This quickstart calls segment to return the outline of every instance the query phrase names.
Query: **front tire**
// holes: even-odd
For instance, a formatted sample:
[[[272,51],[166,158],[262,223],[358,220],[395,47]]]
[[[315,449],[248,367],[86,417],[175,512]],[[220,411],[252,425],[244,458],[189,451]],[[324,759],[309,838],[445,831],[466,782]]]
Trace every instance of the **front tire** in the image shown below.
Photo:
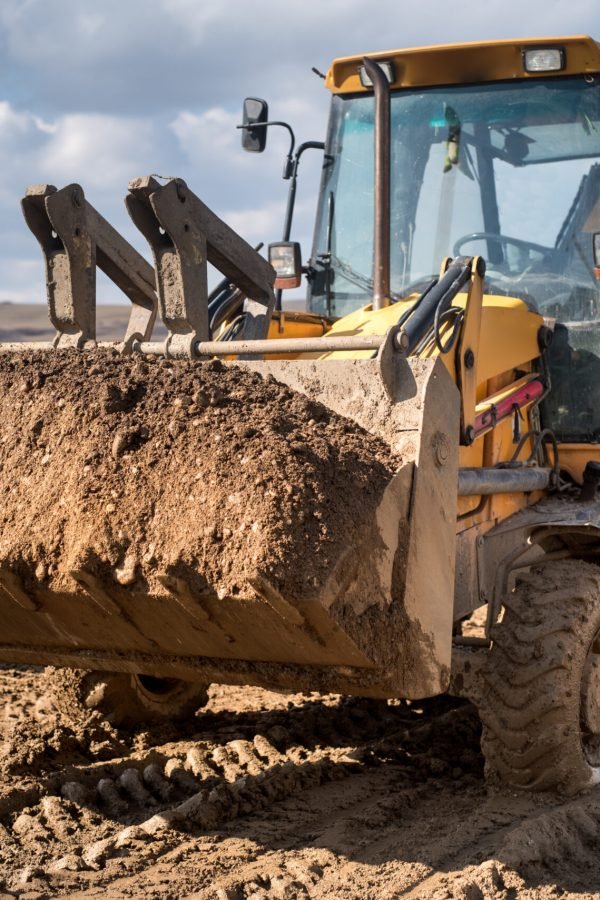
[[[69,717],[88,711],[97,711],[113,726],[127,728],[154,723],[183,721],[192,717],[208,700],[207,685],[174,678],[159,678],[136,674],[53,669],[48,671],[53,687],[56,707]]]
[[[484,691],[479,710],[483,725],[482,746],[486,761],[486,775],[514,787],[529,790],[557,789],[571,795],[600,782],[600,567],[577,560],[565,560],[540,566],[521,578],[512,594],[506,600],[503,618],[494,628],[492,635],[493,644],[482,670]]]

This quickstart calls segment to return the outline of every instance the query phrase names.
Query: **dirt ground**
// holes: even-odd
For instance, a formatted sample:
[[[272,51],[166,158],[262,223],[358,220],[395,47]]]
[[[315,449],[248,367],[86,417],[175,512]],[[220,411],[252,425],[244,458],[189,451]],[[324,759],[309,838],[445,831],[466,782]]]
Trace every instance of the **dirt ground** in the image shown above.
[[[54,709],[43,672],[38,670],[6,667],[0,671],[3,705],[0,804],[0,897],[97,897],[196,898],[206,900],[265,900],[269,898],[461,898],[465,900],[600,897],[599,791],[571,800],[499,791],[486,787],[479,747],[479,724],[471,706],[447,699],[412,705],[326,696],[271,693],[254,688],[211,687],[209,704],[184,728],[120,735],[92,719],[82,730],[61,721]]]

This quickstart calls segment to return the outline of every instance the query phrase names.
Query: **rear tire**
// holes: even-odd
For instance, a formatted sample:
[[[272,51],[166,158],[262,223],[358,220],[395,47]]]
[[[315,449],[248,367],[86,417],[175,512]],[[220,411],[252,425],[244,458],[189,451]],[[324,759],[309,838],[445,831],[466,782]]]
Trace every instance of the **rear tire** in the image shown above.
[[[48,670],[50,679],[53,683],[56,707],[68,716],[87,711],[97,711],[113,726],[126,728],[152,723],[183,721],[192,717],[199,708],[205,705],[208,699],[207,684],[172,678],[157,678],[145,675],[73,670],[53,670]]]
[[[494,628],[492,635],[493,644],[482,670],[483,694],[479,709],[483,725],[482,748],[486,761],[486,775],[516,788],[531,790],[557,789],[572,794],[600,782],[600,567],[577,560],[547,563],[524,576],[506,601],[503,618]]]

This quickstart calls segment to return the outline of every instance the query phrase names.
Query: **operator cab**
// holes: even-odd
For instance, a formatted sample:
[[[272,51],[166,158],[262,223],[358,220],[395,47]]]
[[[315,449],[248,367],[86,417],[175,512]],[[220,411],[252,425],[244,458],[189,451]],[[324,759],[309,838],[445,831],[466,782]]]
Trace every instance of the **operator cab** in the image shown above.
[[[532,309],[564,327],[557,331],[557,347],[550,360],[556,391],[543,408],[545,423],[562,440],[600,442],[600,390],[591,385],[582,390],[582,378],[591,378],[600,386],[600,270],[594,259],[594,234],[600,231],[600,75],[560,73],[496,80],[481,84],[456,83],[443,86],[395,87],[393,71],[390,76],[391,236],[390,297],[392,303],[422,291],[438,274],[443,257],[483,255],[487,263],[485,293],[520,298]],[[332,317],[342,316],[370,303],[373,295],[374,106],[372,93],[358,89],[346,93],[344,85],[333,96],[314,245],[310,267],[309,310]],[[572,366],[569,391],[577,394],[577,404],[565,398],[565,348],[569,348]]]

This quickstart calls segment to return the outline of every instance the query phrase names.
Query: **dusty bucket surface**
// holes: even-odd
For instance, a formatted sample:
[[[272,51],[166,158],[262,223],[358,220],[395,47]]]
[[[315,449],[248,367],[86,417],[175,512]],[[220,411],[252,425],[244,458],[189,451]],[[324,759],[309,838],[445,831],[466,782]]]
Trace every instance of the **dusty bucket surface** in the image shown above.
[[[123,358],[108,350],[0,355],[0,413],[3,422],[0,449],[0,606],[2,659],[304,687],[335,687],[360,693],[395,693],[410,667],[428,680],[413,639],[411,616],[405,610],[406,577],[410,567],[410,507],[414,493],[415,447],[403,451],[385,436],[335,412],[335,397],[323,403],[275,380],[269,371],[220,363]],[[427,637],[437,677],[443,678],[431,637]]]

